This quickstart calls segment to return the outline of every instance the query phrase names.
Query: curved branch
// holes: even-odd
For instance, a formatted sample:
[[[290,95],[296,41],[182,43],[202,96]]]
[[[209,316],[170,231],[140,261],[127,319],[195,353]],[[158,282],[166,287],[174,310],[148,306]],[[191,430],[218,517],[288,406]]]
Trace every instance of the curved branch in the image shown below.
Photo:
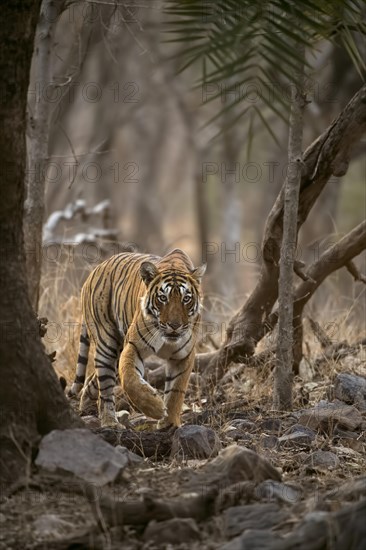
[[[251,295],[241,309],[234,315],[229,324],[225,341],[222,347],[209,358],[197,357],[197,363],[220,378],[229,362],[243,362],[244,358],[254,354],[255,347],[266,332],[265,319],[269,316],[278,297],[279,262],[283,231],[284,184],[267,219],[262,245],[263,261],[258,282]],[[312,208],[331,176],[339,171],[341,165],[345,169],[351,148],[357,143],[366,129],[366,84],[355,95],[344,109],[323,134],[308,147],[303,156],[303,166],[300,189],[297,232],[306,220]],[[310,280],[303,284],[313,284]]]

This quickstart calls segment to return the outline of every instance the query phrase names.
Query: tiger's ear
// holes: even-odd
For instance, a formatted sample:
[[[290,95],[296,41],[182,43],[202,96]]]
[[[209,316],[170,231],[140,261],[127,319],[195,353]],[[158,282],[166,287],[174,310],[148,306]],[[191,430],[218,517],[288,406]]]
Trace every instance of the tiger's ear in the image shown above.
[[[146,286],[148,286],[151,282],[159,273],[159,272],[156,266],[152,262],[146,261],[141,264],[140,269],[140,274]]]
[[[191,276],[200,283],[201,283],[201,280],[206,271],[207,265],[208,264],[202,264],[202,265],[196,268],[191,271]]]

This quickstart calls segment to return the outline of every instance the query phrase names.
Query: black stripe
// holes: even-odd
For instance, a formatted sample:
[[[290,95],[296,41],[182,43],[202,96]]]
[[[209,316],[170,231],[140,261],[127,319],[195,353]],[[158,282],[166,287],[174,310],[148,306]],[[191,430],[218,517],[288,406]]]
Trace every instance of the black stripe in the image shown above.
[[[98,383],[103,382],[107,380],[113,380],[115,383],[115,377],[111,375],[100,375],[102,376],[98,376],[98,380],[100,382]]]
[[[115,370],[115,367],[116,366],[105,363],[99,359],[95,359],[95,365],[99,367],[105,368],[109,370]]]
[[[114,400],[110,398],[106,397],[104,397],[101,395],[100,394],[100,399],[105,402],[109,402],[114,404]]]
[[[139,351],[136,345],[133,341],[129,341],[129,342],[134,348],[138,357],[141,362],[142,364],[143,362],[143,360]]]
[[[183,374],[188,370],[191,368],[189,367],[185,369],[174,376],[167,376],[165,379],[166,382],[175,380],[175,379]]]
[[[111,385],[104,387],[103,387],[101,391],[103,391],[103,392],[107,390],[115,387],[115,384],[111,384]]]
[[[171,392],[177,393],[181,393],[185,394],[185,391],[173,388],[170,389],[165,391],[164,390],[164,394],[167,394]]]
[[[193,333],[191,332],[190,336],[186,342],[171,355],[174,355],[178,353],[191,341]]]
[[[88,357],[83,357],[85,356],[78,355],[77,363],[86,366],[88,362]]]
[[[141,333],[137,324],[136,327],[138,333],[140,337],[146,345],[147,346],[155,352],[155,348],[147,341]]]
[[[88,346],[90,345],[90,341],[88,337],[87,337],[82,334],[80,336],[80,343],[82,343]]]
[[[74,382],[77,383],[81,383],[82,385],[85,381],[85,375],[81,375],[81,376],[76,375],[75,378]]]

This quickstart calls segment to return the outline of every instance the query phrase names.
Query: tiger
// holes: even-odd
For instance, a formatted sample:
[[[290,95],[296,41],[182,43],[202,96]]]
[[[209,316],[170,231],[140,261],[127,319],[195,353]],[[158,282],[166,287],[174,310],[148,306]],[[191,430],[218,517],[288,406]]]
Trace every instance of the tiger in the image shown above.
[[[75,379],[69,392],[69,397],[81,394],[79,408],[82,413],[97,403],[101,427],[120,427],[115,410],[114,392],[117,372],[124,392],[133,406],[149,417],[158,420],[158,428],[170,426],[180,427],[180,416],[189,379],[194,364],[196,343],[201,317],[202,300],[201,281],[206,269],[206,263],[195,268],[188,254],[179,249],[174,249],[163,257],[138,253],[120,253],[99,264],[90,274],[81,290],[82,316],[79,349]],[[166,360],[166,372],[164,398],[144,379],[144,362],[152,353]],[[90,344],[92,340],[95,345],[95,371],[85,380]]]

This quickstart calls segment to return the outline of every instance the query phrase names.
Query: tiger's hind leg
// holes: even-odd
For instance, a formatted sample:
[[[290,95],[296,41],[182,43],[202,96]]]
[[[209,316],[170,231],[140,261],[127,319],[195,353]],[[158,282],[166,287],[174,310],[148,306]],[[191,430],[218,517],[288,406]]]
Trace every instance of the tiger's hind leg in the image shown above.
[[[181,425],[180,418],[181,412],[183,405],[185,394],[188,384],[190,375],[194,365],[194,359],[195,355],[194,350],[184,359],[174,361],[169,359],[166,370],[166,377],[164,393],[164,401],[166,408],[166,414],[165,418],[158,422],[158,428],[163,428],[169,426],[174,426],[178,427]]]
[[[84,385],[90,345],[90,340],[86,326],[83,321],[81,329],[79,347],[79,352],[77,361],[76,374],[74,381],[68,393],[68,397],[74,397],[78,395],[82,389]]]

